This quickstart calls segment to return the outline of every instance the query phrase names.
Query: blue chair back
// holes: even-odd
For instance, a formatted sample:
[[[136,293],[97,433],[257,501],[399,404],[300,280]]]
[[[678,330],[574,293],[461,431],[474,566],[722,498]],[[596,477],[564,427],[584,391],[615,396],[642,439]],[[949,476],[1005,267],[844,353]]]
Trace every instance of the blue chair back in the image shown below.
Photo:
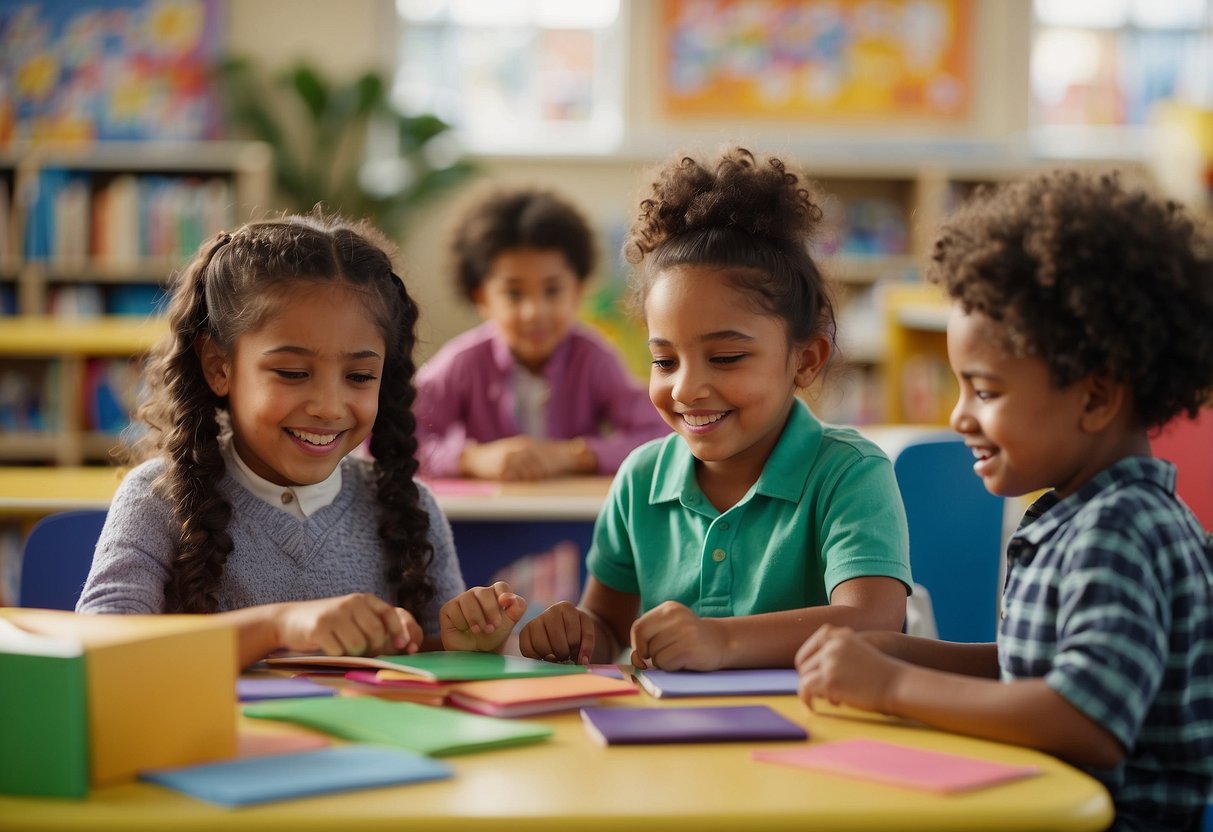
[[[74,609],[88,575],[94,552],[106,515],[105,509],[67,511],[46,516],[36,523],[24,543],[17,603],[23,607],[69,610]]]
[[[993,642],[996,636],[1004,506],[1004,500],[989,493],[972,470],[973,457],[959,436],[941,433],[909,442],[894,458],[894,470],[907,512],[911,565],[914,581],[928,588],[940,639],[961,642]]]

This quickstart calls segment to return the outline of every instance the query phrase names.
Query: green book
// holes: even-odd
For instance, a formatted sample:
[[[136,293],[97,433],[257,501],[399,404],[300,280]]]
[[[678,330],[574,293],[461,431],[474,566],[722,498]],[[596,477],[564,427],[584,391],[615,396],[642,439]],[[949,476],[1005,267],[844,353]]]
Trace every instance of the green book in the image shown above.
[[[551,736],[553,729],[537,723],[480,716],[454,709],[385,700],[374,697],[326,697],[268,701],[244,707],[243,712],[247,717],[292,722],[351,741],[392,745],[434,756],[464,753],[518,745],[543,740]]]
[[[0,733],[0,793],[81,798],[87,795],[89,788],[89,755],[85,657],[81,645],[26,633],[0,620],[0,711],[4,725]]]
[[[493,653],[462,651],[436,651],[405,655],[382,655],[374,657],[340,656],[300,656],[269,658],[264,661],[270,667],[302,669],[368,669],[397,671],[435,682],[471,681],[567,675],[588,672],[588,667],[572,664],[561,664],[514,656],[505,656]]]

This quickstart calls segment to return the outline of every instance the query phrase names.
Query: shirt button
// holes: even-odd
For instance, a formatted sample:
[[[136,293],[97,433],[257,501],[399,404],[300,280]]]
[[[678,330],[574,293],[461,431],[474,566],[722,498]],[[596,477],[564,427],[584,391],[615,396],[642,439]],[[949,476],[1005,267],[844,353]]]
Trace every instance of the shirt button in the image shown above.
[[[717,563],[724,561],[726,557],[726,552],[722,549],[717,549],[712,552],[712,559]]]
[[[722,530],[727,530],[730,528],[730,524],[726,521],[723,521],[718,524],[718,527]]]
[[[294,498],[293,494],[288,491],[284,491],[281,496],[281,502],[284,504],[289,504],[293,502]]]

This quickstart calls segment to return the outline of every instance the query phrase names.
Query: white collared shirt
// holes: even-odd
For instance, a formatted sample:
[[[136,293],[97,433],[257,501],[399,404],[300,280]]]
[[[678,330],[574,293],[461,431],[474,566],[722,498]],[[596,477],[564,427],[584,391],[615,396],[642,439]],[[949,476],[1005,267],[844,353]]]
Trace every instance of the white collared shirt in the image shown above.
[[[329,477],[319,483],[303,486],[282,486],[274,484],[253,472],[235,450],[233,442],[220,442],[223,456],[234,479],[254,495],[265,502],[282,509],[300,521],[304,521],[316,512],[333,502],[342,487],[341,465],[337,466]]]

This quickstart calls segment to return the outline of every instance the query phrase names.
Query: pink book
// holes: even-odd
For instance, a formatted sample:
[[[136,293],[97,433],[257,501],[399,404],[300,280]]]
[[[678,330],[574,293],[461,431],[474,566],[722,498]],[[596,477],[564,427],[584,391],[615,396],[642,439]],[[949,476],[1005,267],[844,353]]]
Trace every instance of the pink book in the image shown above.
[[[968,757],[918,749],[870,740],[857,739],[832,742],[786,750],[756,750],[752,756],[757,760],[805,768],[893,785],[941,793],[952,793],[990,786],[1038,774],[1040,770],[1033,766],[1016,766]]]

